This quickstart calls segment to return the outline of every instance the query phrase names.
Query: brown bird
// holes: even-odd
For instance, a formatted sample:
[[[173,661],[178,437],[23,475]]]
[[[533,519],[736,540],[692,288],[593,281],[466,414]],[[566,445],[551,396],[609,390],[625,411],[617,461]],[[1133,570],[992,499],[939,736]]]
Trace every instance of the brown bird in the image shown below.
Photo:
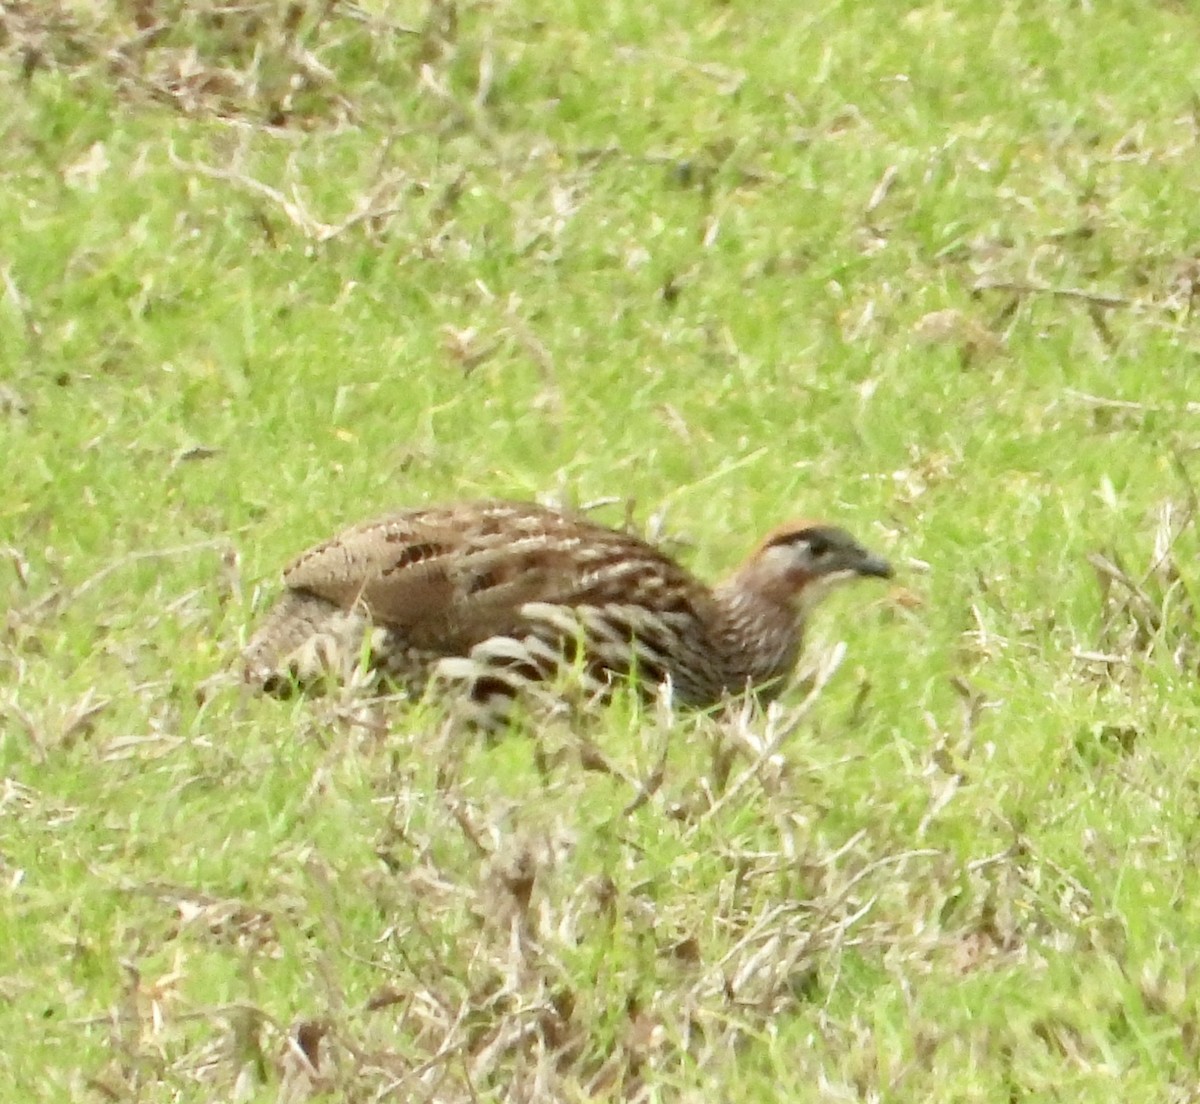
[[[769,533],[729,577],[710,588],[658,548],[626,532],[616,531],[576,514],[529,503],[486,501],[407,510],[350,529],[299,556],[284,572],[285,591],[243,654],[245,679],[270,692],[283,692],[324,675],[345,676],[361,661],[416,694],[432,680],[456,686],[473,722],[491,730],[504,724],[514,698],[571,672],[587,691],[602,694],[622,678],[649,694],[668,684],[675,701],[700,709],[749,691],[765,701],[779,694],[798,661],[807,614],[834,586],[860,576],[891,577],[892,567],[839,528],[816,522],[792,522]]]

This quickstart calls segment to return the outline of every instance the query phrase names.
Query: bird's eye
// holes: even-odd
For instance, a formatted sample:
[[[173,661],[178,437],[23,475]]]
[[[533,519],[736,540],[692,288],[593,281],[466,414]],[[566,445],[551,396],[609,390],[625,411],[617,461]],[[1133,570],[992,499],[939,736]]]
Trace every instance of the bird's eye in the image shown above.
[[[809,538],[807,542],[810,554],[815,558],[819,559],[827,555],[831,550],[831,544],[824,536],[816,535]]]

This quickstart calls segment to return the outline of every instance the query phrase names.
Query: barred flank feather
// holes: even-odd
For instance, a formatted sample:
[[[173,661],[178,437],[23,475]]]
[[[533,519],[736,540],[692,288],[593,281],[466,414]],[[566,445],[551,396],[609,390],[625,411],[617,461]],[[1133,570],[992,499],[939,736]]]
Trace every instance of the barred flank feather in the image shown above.
[[[832,585],[859,576],[890,577],[891,567],[838,528],[799,521],[770,533],[730,577],[711,589],[660,550],[630,534],[607,528],[581,516],[532,504],[489,501],[406,511],[351,529],[301,555],[284,573],[286,590],[248,646],[243,658],[245,679],[272,693],[324,677],[344,678],[362,656],[391,679],[417,693],[432,681],[456,692],[471,705],[471,719],[489,729],[502,724],[514,699],[571,674],[588,695],[602,696],[615,680],[633,676],[644,691],[669,682],[676,701],[701,708],[748,690],[765,697],[779,693],[799,657],[806,615]]]

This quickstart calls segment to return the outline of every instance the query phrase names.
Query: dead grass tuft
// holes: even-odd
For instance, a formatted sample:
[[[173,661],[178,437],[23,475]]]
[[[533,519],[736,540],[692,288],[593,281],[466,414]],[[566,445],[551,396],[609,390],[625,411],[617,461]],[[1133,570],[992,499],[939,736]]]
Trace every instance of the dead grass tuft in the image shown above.
[[[91,81],[134,103],[157,102],[193,118],[211,116],[277,128],[306,129],[357,122],[363,100],[350,94],[338,71],[344,57],[411,37],[414,44],[425,40],[415,32],[368,15],[355,6],[317,0],[280,4],[270,0],[129,0],[122,4],[81,8],[64,0],[30,3],[18,1],[0,5],[0,49],[17,58],[26,81],[44,71],[69,73],[74,81]],[[426,37],[436,36],[436,27],[430,27]]]
[[[1102,615],[1098,644],[1101,659],[1108,657],[1109,675],[1120,678],[1135,668],[1134,661],[1147,662],[1163,657],[1180,672],[1195,672],[1199,663],[1196,608],[1192,596],[1190,574],[1186,565],[1192,557],[1180,558],[1179,544],[1195,534],[1196,509],[1193,503],[1184,506],[1168,500],[1158,508],[1152,548],[1145,567],[1137,571],[1128,570],[1121,555],[1113,549],[1091,553],[1088,558],[1100,586]]]

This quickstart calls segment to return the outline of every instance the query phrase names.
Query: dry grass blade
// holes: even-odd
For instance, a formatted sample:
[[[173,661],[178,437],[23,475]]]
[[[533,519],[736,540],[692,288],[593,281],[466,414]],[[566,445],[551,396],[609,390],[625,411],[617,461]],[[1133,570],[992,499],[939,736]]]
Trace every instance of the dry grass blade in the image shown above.
[[[224,539],[210,539],[166,548],[141,550],[123,555],[111,561],[69,591],[54,589],[22,611],[23,616],[32,618],[43,614],[48,610],[58,610],[65,606],[78,601],[114,574],[136,564],[150,560],[187,556],[199,551],[228,548],[228,541]]]
[[[1116,553],[1091,552],[1087,558],[1097,577],[1101,593],[1102,620],[1098,648],[1099,655],[1119,657],[1150,657],[1159,646],[1167,648],[1172,664],[1179,670],[1194,669],[1198,660],[1196,613],[1187,576],[1175,554],[1179,542],[1195,522],[1195,508],[1191,505],[1182,511],[1170,500],[1159,505],[1149,564],[1138,577],[1127,570]]]
[[[821,656],[811,676],[812,685],[802,702],[796,706],[784,709],[773,703],[766,711],[766,732],[761,737],[752,732],[752,722],[758,715],[752,703],[744,703],[730,728],[731,738],[737,738],[745,749],[754,754],[754,759],[726,788],[701,818],[696,828],[709,821],[742,795],[745,788],[758,778],[761,784],[764,770],[770,768],[784,745],[798,730],[811,713],[826,687],[845,657],[846,649],[844,643],[840,643]]]
[[[296,185],[292,186],[290,196],[258,179],[239,171],[180,158],[171,144],[168,148],[168,156],[173,166],[180,171],[235,185],[242,190],[272,203],[307,238],[319,244],[327,243],[355,227],[365,225],[374,231],[381,229],[387,219],[405,210],[405,205],[395,203],[394,198],[409,182],[404,174],[388,174],[368,191],[356,197],[352,212],[337,223],[328,223],[319,219],[309,210]]]
[[[981,277],[975,281],[974,290],[978,291],[991,290],[999,290],[1012,292],[1022,295],[1044,295],[1080,301],[1095,306],[1110,308],[1140,306],[1141,302],[1122,295],[1098,292],[1082,288],[1060,287],[1023,281],[1016,281],[987,277]]]

